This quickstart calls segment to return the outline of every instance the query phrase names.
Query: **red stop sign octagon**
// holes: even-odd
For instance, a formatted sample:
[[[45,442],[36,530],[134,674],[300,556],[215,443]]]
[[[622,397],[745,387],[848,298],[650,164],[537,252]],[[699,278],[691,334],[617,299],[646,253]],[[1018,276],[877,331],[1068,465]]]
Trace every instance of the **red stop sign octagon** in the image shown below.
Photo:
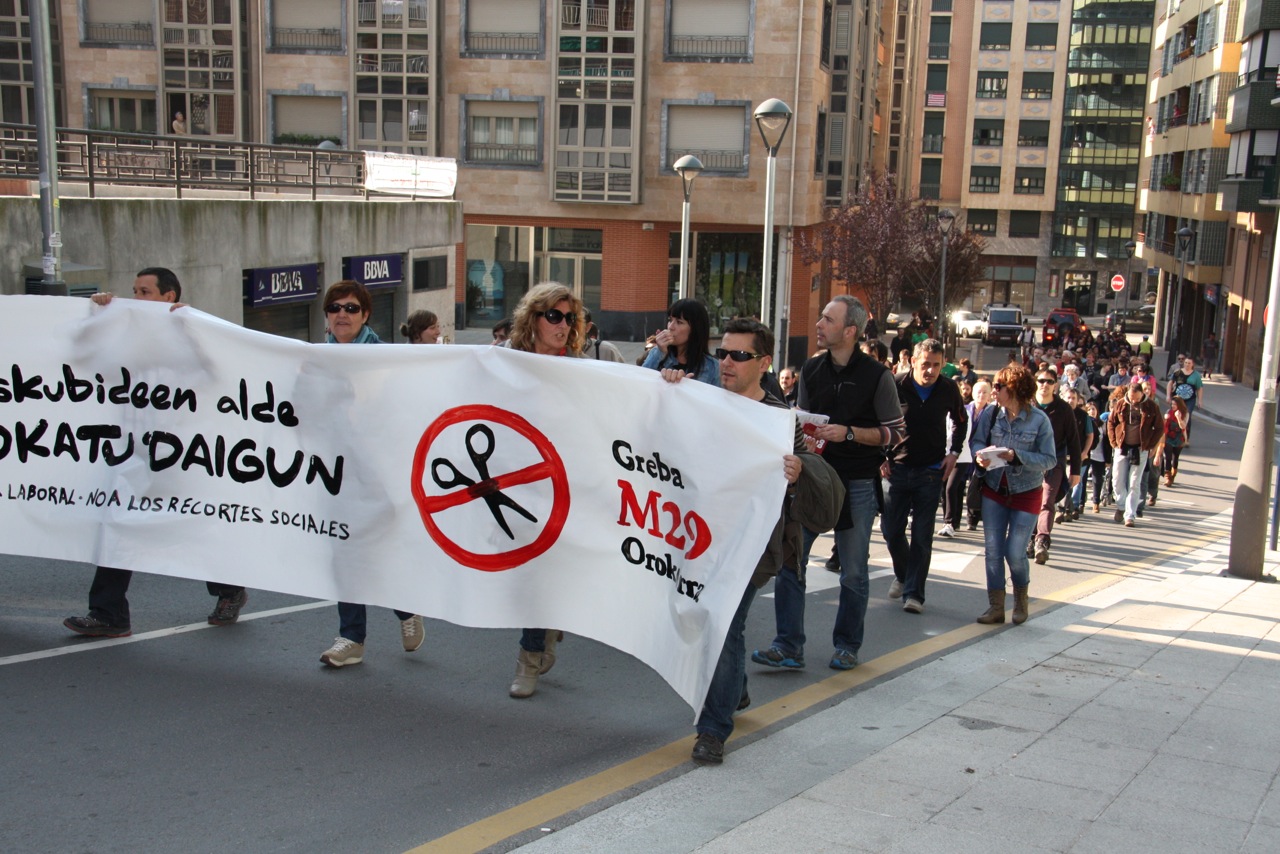
[[[488,572],[503,571],[520,565],[544,553],[556,542],[566,522],[570,504],[568,480],[564,465],[549,439],[525,419],[508,411],[491,406],[478,404],[458,407],[445,411],[427,428],[416,447],[411,474],[411,491],[426,530],[442,551],[462,565]],[[428,459],[434,442],[447,427],[466,422],[501,425],[511,430],[528,441],[538,453],[540,461],[518,470],[496,475],[486,482],[488,490],[460,487],[440,495],[427,495],[423,485]],[[437,524],[436,515],[448,509],[470,503],[479,508],[477,519],[496,524],[480,500],[486,492],[541,481],[549,480],[553,493],[551,509],[537,537],[531,543],[506,551],[486,553],[470,551],[452,540]]]
[[[1111,280],[1111,289],[1115,292],[1121,292],[1125,290],[1126,284],[1124,276],[1120,274],[1115,274]]]

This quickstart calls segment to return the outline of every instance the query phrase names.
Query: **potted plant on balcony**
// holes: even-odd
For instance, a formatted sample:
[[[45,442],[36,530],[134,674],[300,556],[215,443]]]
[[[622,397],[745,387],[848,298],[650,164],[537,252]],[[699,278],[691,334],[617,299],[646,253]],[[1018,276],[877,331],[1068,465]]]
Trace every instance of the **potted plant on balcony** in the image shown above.
[[[1176,173],[1167,173],[1161,180],[1161,188],[1169,190],[1179,190],[1181,185],[1181,177]]]

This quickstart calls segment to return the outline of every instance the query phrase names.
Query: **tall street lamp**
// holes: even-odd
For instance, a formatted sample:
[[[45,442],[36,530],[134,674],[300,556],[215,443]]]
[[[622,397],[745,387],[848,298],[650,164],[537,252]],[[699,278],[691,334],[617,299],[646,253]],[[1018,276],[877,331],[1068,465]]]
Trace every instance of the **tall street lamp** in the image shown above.
[[[1185,281],[1186,258],[1188,247],[1197,233],[1187,225],[1177,231],[1177,244],[1181,260],[1179,276],[1177,286],[1173,291],[1173,302],[1171,314],[1171,322],[1168,342],[1166,342],[1168,358],[1166,365],[1166,376],[1172,373],[1172,367],[1177,354],[1177,349],[1180,345],[1180,308],[1183,285]]]
[[[769,99],[759,105],[754,112],[754,118],[767,151],[766,192],[764,227],[763,266],[760,318],[765,325],[772,326],[771,319],[773,231],[777,152],[785,136],[792,118],[792,109],[779,99]]]
[[[704,167],[699,158],[693,155],[684,155],[673,164],[673,169],[681,176],[683,187],[683,195],[680,256],[678,299],[690,298],[688,279],[690,218],[690,204],[691,192],[694,179],[703,171]]]
[[[1134,275],[1132,271],[1132,260],[1135,254],[1137,246],[1136,242],[1131,239],[1124,244],[1128,261],[1128,267],[1127,272],[1129,277],[1125,289],[1124,310],[1126,313],[1123,317],[1127,317],[1127,312],[1129,307],[1130,291],[1134,282]]]
[[[955,221],[955,214],[949,209],[943,209],[936,214],[938,225],[942,238],[941,265],[939,287],[939,331],[942,337],[945,358],[948,346],[946,302],[946,283],[947,253],[950,233]]]

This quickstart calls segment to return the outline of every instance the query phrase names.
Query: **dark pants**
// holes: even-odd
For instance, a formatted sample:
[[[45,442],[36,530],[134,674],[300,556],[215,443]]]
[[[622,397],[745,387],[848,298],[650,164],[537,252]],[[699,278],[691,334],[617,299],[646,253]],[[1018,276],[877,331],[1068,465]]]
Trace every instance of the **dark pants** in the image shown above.
[[[944,522],[957,529],[961,527],[962,521],[964,500],[967,484],[974,467],[973,463],[957,463],[947,480],[944,495]],[[972,506],[969,518],[973,518]]]
[[[895,576],[903,585],[903,600],[912,599],[925,602],[925,585],[931,560],[933,533],[942,486],[941,469],[894,465],[890,471],[889,488],[882,524],[882,531],[892,559]],[[908,513],[912,516],[910,543],[906,534]]]
[[[1055,500],[1064,477],[1065,465],[1064,461],[1059,461],[1053,468],[1045,472],[1045,480],[1042,490],[1042,502],[1037,524],[1035,540],[1037,544],[1042,542],[1047,548],[1050,544],[1055,512]]]
[[[89,614],[114,626],[130,626],[131,622],[127,593],[133,572],[129,570],[99,566],[96,572],[89,593]],[[233,596],[243,591],[244,587],[212,582],[205,582],[209,594],[220,598]]]
[[[696,727],[697,732],[711,734],[722,740],[727,740],[734,728],[733,717],[746,691],[747,678],[745,668],[745,624],[748,612],[757,589],[749,583],[730,624]]]
[[[363,644],[366,638],[367,618],[367,607],[363,604],[338,602],[338,610],[340,621],[340,636],[353,642]],[[394,612],[399,620],[403,621],[415,616],[410,613],[396,610]]]
[[[1081,485],[1087,487],[1087,480],[1092,477],[1092,503],[1101,505],[1107,480],[1106,473],[1106,461],[1087,459],[1082,468],[1082,480]]]

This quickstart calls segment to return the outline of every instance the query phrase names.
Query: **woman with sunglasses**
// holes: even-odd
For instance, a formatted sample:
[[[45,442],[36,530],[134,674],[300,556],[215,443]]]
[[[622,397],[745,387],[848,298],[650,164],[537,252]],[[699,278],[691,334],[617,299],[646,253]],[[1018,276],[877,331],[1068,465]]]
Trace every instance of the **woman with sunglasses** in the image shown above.
[[[701,302],[693,299],[679,299],[669,309],[667,327],[654,335],[655,346],[650,349],[641,367],[657,370],[678,369],[702,382],[720,387],[719,363],[710,355],[710,322],[707,310]]]
[[[556,282],[545,282],[537,285],[527,292],[515,310],[513,326],[509,338],[499,346],[526,352],[554,356],[583,357],[582,349],[585,338],[585,323],[582,303],[568,287]],[[563,637],[563,632],[541,628],[525,628],[520,639],[516,673],[508,693],[514,698],[528,698],[534,693],[539,677],[549,671],[556,661],[555,647]]]
[[[1011,621],[1019,625],[1028,618],[1029,561],[1026,551],[1035,529],[1041,505],[1045,472],[1058,464],[1053,429],[1049,417],[1032,402],[1037,388],[1032,373],[1020,365],[1010,364],[998,372],[992,385],[996,404],[987,408],[974,426],[970,444],[976,466],[982,473],[982,514],[989,609],[976,619],[980,624],[1001,624],[1005,622],[1006,579],[1004,567],[1007,563],[1016,597]]]
[[[364,285],[352,280],[344,280],[331,285],[326,291],[323,301],[327,324],[326,343],[333,344],[366,343],[381,343],[380,339],[367,324],[372,308],[372,299]],[[337,607],[340,621],[340,632],[332,646],[323,653],[320,660],[326,666],[337,668],[362,663],[367,624],[367,610],[365,604],[340,602]],[[422,617],[411,613],[394,610],[401,624],[402,645],[405,651],[412,652],[420,648],[426,638]]]

